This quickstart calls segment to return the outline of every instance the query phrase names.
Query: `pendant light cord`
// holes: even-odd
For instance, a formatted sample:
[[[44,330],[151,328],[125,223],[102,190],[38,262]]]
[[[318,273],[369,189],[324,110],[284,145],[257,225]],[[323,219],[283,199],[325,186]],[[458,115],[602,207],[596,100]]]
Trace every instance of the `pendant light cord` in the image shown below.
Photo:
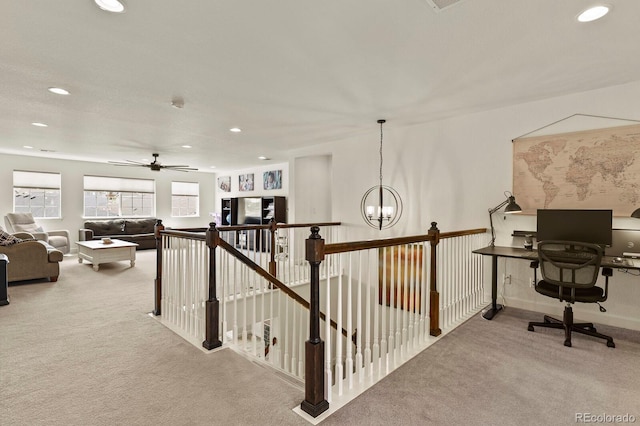
[[[380,123],[380,147],[379,151],[380,157],[380,163],[379,176],[380,186],[382,186],[383,176],[383,171],[382,173],[383,167],[383,124],[387,121],[382,119],[377,121]]]

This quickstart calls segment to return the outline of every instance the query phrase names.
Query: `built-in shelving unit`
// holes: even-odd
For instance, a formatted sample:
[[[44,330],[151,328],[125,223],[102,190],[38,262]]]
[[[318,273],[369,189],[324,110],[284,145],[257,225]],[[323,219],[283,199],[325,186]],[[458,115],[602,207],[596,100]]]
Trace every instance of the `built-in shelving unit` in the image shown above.
[[[286,223],[286,197],[280,196],[265,196],[263,197],[222,198],[221,205],[222,220],[221,224],[226,226],[230,225],[255,224],[269,224],[272,218],[278,223]],[[248,212],[244,206],[256,204],[256,201],[258,205],[255,212]]]
[[[273,218],[278,223],[286,223],[287,219],[286,208],[286,197],[282,196],[265,196],[261,197],[252,197],[226,198],[222,199],[222,219],[221,223],[223,226],[236,225],[268,225]],[[236,246],[240,248],[251,248],[256,247],[260,250],[264,251],[269,250],[270,244],[270,232],[267,230],[251,231],[244,230],[238,232],[236,239]]]
[[[272,220],[270,219],[275,219],[276,223],[286,223],[286,201],[285,197],[279,196],[272,197],[262,197],[261,203],[262,207],[262,216],[261,218],[262,224],[267,224]]]
[[[238,211],[238,198],[223,198],[221,202],[221,225],[237,225]]]

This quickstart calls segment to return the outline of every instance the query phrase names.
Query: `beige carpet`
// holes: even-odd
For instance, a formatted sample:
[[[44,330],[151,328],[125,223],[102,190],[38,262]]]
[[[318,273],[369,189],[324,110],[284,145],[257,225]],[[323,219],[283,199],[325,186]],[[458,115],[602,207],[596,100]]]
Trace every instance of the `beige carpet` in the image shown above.
[[[140,251],[136,266],[132,269],[126,261],[101,266],[99,272],[94,272],[89,264],[79,264],[75,257],[65,257],[58,283],[39,282],[9,287],[10,304],[0,308],[0,425],[162,425],[259,424],[302,425],[309,424],[291,410],[305,397],[303,392],[228,349],[205,354],[176,335],[147,314],[153,307],[154,251]]]
[[[9,286],[11,305],[0,307],[0,425],[304,425],[309,423],[291,411],[305,397],[302,390],[228,349],[207,354],[183,340],[146,314],[153,308],[154,251],[141,251],[134,269],[126,261],[101,266],[99,272],[66,256],[58,283],[39,282]],[[640,333],[600,326],[600,330],[613,335],[618,348],[610,349],[602,342],[576,335],[573,348],[564,348],[561,333],[551,330],[526,332],[526,322],[541,315],[510,309],[488,322],[477,315],[323,422],[328,425],[516,424],[523,425],[575,424],[575,412],[612,415],[630,413],[640,422]]]
[[[605,342],[586,336],[572,335],[573,348],[564,347],[564,331],[538,328],[534,333],[526,331],[529,320],[541,321],[542,314],[508,308],[489,322],[476,315],[326,420],[323,425],[362,424],[356,419],[367,417],[370,425],[576,425],[576,413],[619,415],[631,414],[640,424],[640,332],[596,325],[599,331],[614,337],[616,348],[608,348]]]

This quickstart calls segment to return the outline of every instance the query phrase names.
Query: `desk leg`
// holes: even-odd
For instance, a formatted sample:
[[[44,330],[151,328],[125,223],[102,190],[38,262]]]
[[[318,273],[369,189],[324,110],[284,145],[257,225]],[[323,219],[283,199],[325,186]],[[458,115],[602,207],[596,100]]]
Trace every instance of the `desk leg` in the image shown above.
[[[486,308],[482,313],[482,317],[488,320],[492,320],[495,315],[501,310],[503,309],[503,305],[497,304],[497,300],[498,262],[498,256],[492,256],[492,297],[492,302],[491,307]]]

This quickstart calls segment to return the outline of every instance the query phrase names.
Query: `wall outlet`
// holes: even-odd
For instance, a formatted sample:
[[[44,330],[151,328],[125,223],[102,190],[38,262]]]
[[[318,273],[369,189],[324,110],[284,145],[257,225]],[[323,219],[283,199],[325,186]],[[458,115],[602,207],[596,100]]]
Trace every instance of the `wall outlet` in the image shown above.
[[[503,284],[508,285],[510,285],[512,281],[511,280],[511,275],[509,274],[503,274]]]

